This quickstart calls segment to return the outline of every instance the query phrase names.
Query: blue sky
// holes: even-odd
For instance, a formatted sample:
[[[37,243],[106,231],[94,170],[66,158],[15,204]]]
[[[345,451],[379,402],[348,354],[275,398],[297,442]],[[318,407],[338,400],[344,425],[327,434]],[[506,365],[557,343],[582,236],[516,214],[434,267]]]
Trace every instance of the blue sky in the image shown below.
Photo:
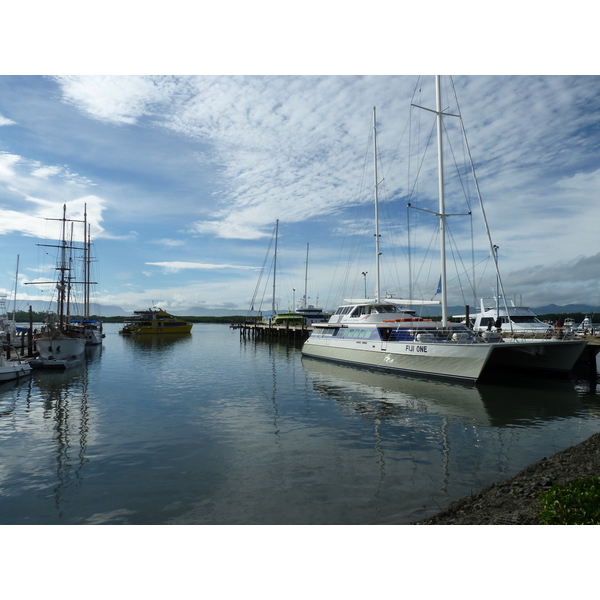
[[[86,204],[98,261],[94,266],[99,302],[132,311],[155,304],[183,313],[190,307],[248,309],[277,218],[280,225],[277,301],[280,311],[293,307],[303,293],[307,247],[310,243],[308,301],[334,309],[343,296],[374,288],[372,250],[360,250],[360,261],[345,272],[342,259],[358,216],[368,244],[372,244],[372,175],[362,169],[367,158],[372,106],[377,106],[379,143],[385,180],[385,211],[400,207],[396,229],[405,229],[407,159],[401,147],[417,75],[353,75],[364,62],[337,70],[333,61],[322,64],[323,70],[348,74],[318,74],[319,59],[311,55],[306,70],[291,61],[289,73],[273,63],[244,75],[118,75],[136,64],[100,57],[88,71],[115,75],[53,75],[52,62],[36,70],[36,61],[0,78],[0,247],[3,255],[0,293],[12,294],[16,259],[20,255],[19,306],[35,299],[50,300],[52,289],[21,285],[47,276],[52,260],[36,246],[59,234],[56,221],[65,202],[69,217],[79,219]],[[497,245],[506,293],[532,306],[581,302],[600,305],[598,224],[600,215],[600,77],[593,75],[494,75],[453,76],[493,237]],[[392,240],[383,236],[384,254],[400,281],[384,284],[384,291],[407,297],[406,249],[385,247]],[[478,280],[479,295],[490,296],[495,281],[489,266]],[[476,258],[483,261],[487,251],[480,221],[473,222],[481,252]],[[181,64],[148,61],[161,72],[181,72]],[[233,61],[216,66],[217,72],[244,73]],[[418,291],[425,298],[438,277],[433,272]],[[81,64],[66,63],[53,72],[85,72]],[[422,188],[431,200],[437,183],[432,176]],[[423,102],[433,107],[433,98],[423,83]],[[455,226],[463,250],[465,226]],[[464,300],[453,292],[448,301],[460,305]],[[499,73],[521,72],[509,63]],[[346,287],[333,283],[344,274]],[[152,73],[147,62],[137,72]],[[529,72],[553,72],[545,66]],[[203,72],[202,62],[189,72]],[[424,72],[436,70],[426,63]]]

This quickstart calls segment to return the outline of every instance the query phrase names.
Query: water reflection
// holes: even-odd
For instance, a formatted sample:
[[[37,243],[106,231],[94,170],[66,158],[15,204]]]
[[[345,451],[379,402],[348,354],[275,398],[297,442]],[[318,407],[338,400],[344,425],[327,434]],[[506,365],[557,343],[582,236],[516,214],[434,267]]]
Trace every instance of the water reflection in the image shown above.
[[[43,418],[52,423],[52,442],[56,477],[52,490],[55,506],[61,518],[63,514],[63,496],[69,488],[83,484],[82,469],[87,462],[86,453],[90,428],[90,419],[87,364],[85,362],[77,367],[60,372],[37,370],[32,374],[32,381],[38,389],[43,408]]]
[[[354,410],[363,414],[375,413],[381,419],[398,417],[406,409],[413,409],[418,402],[420,411],[458,418],[481,425],[496,426],[532,425],[540,421],[561,419],[577,415],[585,404],[574,382],[567,380],[524,379],[492,385],[471,386],[454,383],[422,379],[346,366],[304,357],[302,362],[307,373],[312,377],[315,391],[340,399],[353,399]]]
[[[134,352],[145,354],[156,352],[158,354],[169,352],[182,345],[189,344],[192,342],[192,333],[186,334],[151,334],[127,336],[120,336],[126,347],[133,349]]]

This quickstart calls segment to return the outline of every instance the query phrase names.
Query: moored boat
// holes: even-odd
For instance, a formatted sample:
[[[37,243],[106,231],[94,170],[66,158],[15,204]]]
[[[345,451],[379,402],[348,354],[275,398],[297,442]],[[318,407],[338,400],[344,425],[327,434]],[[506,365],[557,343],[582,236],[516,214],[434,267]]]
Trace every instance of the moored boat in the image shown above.
[[[3,350],[0,354],[0,383],[3,382],[12,380],[29,375],[31,372],[31,367],[28,362],[18,358],[14,359],[6,359]]]
[[[490,331],[494,328],[509,336],[550,337],[554,336],[554,329],[552,325],[541,321],[529,307],[517,306],[512,301],[507,306],[498,302],[493,306],[485,306],[484,299],[480,299],[480,310],[469,318],[469,326],[476,332]],[[465,315],[452,317],[466,319]]]
[[[86,342],[84,327],[79,324],[70,322],[71,291],[73,282],[70,277],[70,253],[73,249],[73,245],[67,242],[67,228],[66,205],[63,205],[63,217],[59,219],[62,223],[60,244],[52,246],[60,249],[57,268],[58,274],[58,281],[27,283],[25,285],[55,284],[58,292],[56,313],[48,313],[46,319],[39,332],[33,333],[40,359],[37,366],[50,367],[67,367],[77,364],[83,360]]]
[[[180,319],[172,315],[158,307],[154,307],[147,310],[134,311],[134,316],[126,319],[126,323],[119,333],[125,335],[154,334],[176,334],[180,333],[185,334],[191,332],[193,324]]]
[[[278,326],[282,325],[288,327],[301,327],[305,326],[305,319],[303,315],[298,312],[294,313],[285,313],[277,314],[271,321],[273,325]]]
[[[438,137],[438,171],[439,211],[435,212],[439,220],[440,242],[440,301],[394,299],[380,296],[379,240],[376,117],[373,108],[373,142],[374,146],[376,287],[374,299],[350,299],[336,311],[326,324],[314,324],[312,332],[302,347],[302,355],[361,366],[374,367],[385,370],[475,382],[494,369],[504,367],[514,369],[569,373],[585,348],[586,342],[557,336],[547,340],[521,337],[503,338],[495,331],[475,332],[463,323],[453,323],[448,320],[445,245],[446,212],[444,198],[444,182],[442,152],[442,109],[439,77],[436,77],[436,110],[425,109],[435,113]],[[410,306],[441,304],[442,321],[432,321],[418,317]]]

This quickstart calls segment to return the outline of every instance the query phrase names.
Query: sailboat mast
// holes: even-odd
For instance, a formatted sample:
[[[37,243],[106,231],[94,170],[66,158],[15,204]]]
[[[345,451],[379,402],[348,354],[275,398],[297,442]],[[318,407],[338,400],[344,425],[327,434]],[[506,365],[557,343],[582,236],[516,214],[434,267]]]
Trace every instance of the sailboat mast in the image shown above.
[[[446,261],[446,252],[445,235],[446,223],[444,189],[443,150],[442,134],[443,130],[442,123],[441,93],[440,88],[440,75],[435,78],[436,84],[436,112],[438,147],[439,201],[440,237],[441,286],[442,322],[445,326],[448,320],[447,309]]]
[[[377,141],[376,118],[376,107],[373,107],[373,134],[374,156],[374,184],[375,206],[375,229],[376,263],[376,280],[375,301],[379,303],[380,297],[380,243],[379,222],[378,211],[379,213],[378,200],[378,182],[377,159]]]
[[[303,308],[306,308],[308,304],[307,301],[307,290],[308,268],[309,247],[309,243],[307,243],[306,261],[305,272],[305,278],[304,295]]]
[[[63,206],[63,211],[61,239],[61,254],[59,272],[60,270],[60,275],[59,282],[57,286],[58,292],[58,303],[59,327],[62,331],[65,319],[64,305],[66,285],[65,274],[67,269],[66,260],[66,249],[67,245],[66,238],[66,203]]]
[[[278,224],[279,220],[277,218],[276,222],[275,235],[274,260],[273,277],[273,283],[272,306],[272,319],[274,319],[276,311],[275,310],[275,303],[276,281],[276,274],[277,256],[278,234]]]
[[[83,248],[84,254],[83,260],[84,276],[84,288],[83,292],[84,296],[84,318],[89,318],[89,250],[87,238],[88,233],[87,230],[87,205],[84,203],[84,244]]]
[[[19,264],[19,255],[17,255],[16,271],[15,278],[14,300],[13,305],[13,323],[16,323],[16,315],[17,293],[18,280]]]

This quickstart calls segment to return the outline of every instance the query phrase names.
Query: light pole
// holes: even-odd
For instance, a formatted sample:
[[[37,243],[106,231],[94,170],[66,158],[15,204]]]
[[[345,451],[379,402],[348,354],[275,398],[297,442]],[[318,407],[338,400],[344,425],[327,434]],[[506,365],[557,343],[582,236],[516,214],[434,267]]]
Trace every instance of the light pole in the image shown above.
[[[362,272],[362,274],[364,278],[364,290],[365,290],[364,294],[364,298],[367,299],[367,288],[366,277],[368,273],[369,272]]]

